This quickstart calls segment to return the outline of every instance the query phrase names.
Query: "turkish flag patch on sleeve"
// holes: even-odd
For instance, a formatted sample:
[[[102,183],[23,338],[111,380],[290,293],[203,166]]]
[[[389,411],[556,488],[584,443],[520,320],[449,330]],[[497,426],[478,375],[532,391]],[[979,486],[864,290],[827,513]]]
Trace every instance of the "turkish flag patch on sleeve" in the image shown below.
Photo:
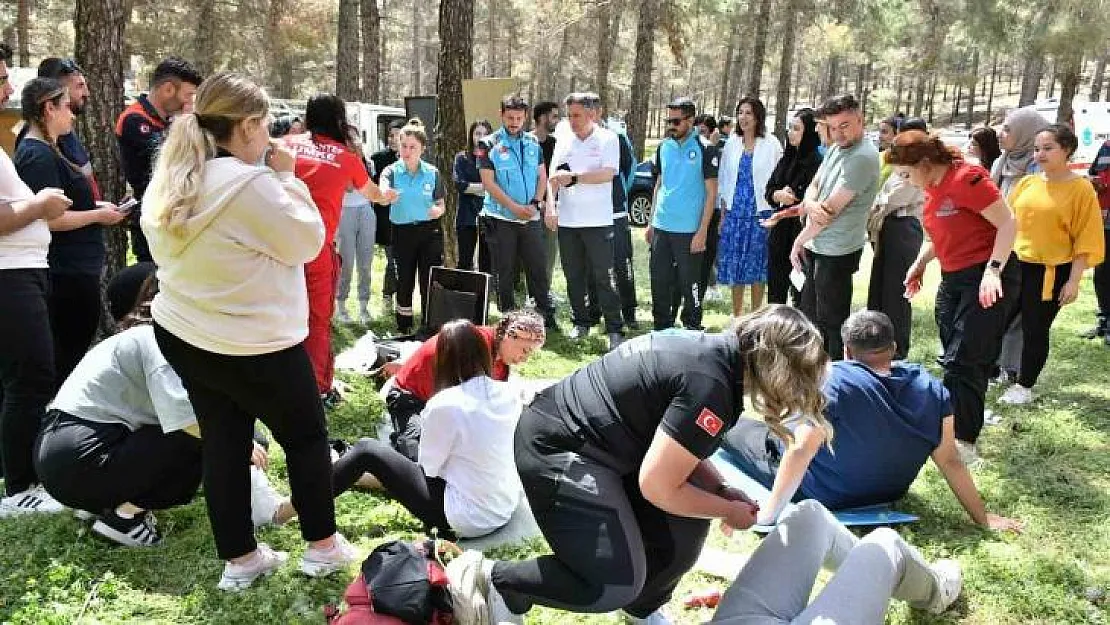
[[[703,408],[696,419],[696,425],[711,436],[717,436],[725,423],[713,411],[708,408]]]

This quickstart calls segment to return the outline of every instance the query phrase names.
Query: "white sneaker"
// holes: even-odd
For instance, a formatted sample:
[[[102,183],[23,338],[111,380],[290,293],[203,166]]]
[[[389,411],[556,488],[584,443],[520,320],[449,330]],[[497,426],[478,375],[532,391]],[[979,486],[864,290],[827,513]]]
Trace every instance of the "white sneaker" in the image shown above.
[[[253,557],[244,564],[237,564],[227,561],[225,565],[221,579],[218,584],[219,590],[232,591],[240,591],[247,588],[259,577],[271,574],[283,565],[288,559],[288,553],[272,550],[269,546],[260,542]]]
[[[975,444],[956,439],[955,443],[961,460],[966,467],[970,468],[979,463],[981,459],[978,454],[977,447]]]
[[[626,612],[623,613],[625,621],[634,625],[672,625],[673,621],[661,608],[646,617],[636,617]]]
[[[337,322],[342,323],[348,323],[351,321],[346,309],[345,302],[337,300],[335,303],[335,312],[334,317]]]
[[[273,488],[264,472],[253,464],[250,468],[251,484],[251,505],[253,527],[260,528],[274,523],[274,517],[278,509],[285,498]]]
[[[1003,418],[999,414],[989,409],[984,409],[984,426],[995,426],[1001,424]]]
[[[66,508],[54,499],[41,485],[36,485],[25,491],[0,499],[0,518],[35,513],[49,514],[63,512]]]
[[[336,532],[334,545],[330,549],[322,550],[315,547],[309,547],[302,558],[299,569],[305,574],[311,577],[323,577],[357,562],[361,559],[360,552],[340,534]]]
[[[962,572],[960,564],[954,560],[946,559],[935,562],[930,568],[937,584],[937,590],[932,601],[926,609],[932,614],[941,614],[956,601],[962,589]]]
[[[450,561],[445,568],[453,604],[455,619],[462,623],[480,623],[489,621],[489,611],[483,586],[486,582],[483,569],[484,557],[480,551],[468,550]]]
[[[1034,398],[1031,388],[1027,388],[1017,383],[1015,383],[1000,396],[999,402],[1010,405],[1026,405],[1032,403]]]

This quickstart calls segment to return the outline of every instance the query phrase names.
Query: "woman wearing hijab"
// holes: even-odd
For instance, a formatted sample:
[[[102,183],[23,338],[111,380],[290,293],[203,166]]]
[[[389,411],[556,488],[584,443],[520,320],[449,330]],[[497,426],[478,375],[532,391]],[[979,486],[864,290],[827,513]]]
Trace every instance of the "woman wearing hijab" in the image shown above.
[[[787,129],[787,141],[783,156],[779,161],[765,188],[765,198],[776,211],[771,218],[763,221],[761,225],[768,228],[768,303],[786,304],[788,292],[797,304],[799,295],[796,289],[791,288],[789,277],[792,268],[789,257],[793,242],[802,229],[801,220],[797,213],[797,208],[822,161],[818,148],[821,144],[814,111],[808,107],[797,111]]]
[[[998,141],[1003,151],[991,169],[991,176],[1006,201],[1021,178],[1040,170],[1034,160],[1034,140],[1039,133],[1050,125],[1031,105],[1011,111],[1007,116],[998,134]],[[1016,381],[1019,373],[1022,353],[1022,318],[1019,312],[1012,320],[1008,327],[997,364],[997,379],[1004,384]]]

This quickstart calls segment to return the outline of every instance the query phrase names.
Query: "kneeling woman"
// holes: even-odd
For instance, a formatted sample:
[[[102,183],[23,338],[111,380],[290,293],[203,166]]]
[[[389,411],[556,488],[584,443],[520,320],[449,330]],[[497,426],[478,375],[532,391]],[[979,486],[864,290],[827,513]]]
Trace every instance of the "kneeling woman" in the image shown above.
[[[394,430],[392,437],[393,447],[411,460],[416,461],[422,426],[419,416],[434,393],[438,391],[435,372],[438,359],[438,336],[433,336],[423,343],[397,370],[385,399]],[[535,312],[517,309],[504,315],[496,326],[482,326],[475,329],[483,339],[493,361],[488,376],[499,381],[508,381],[511,366],[523,364],[537,350],[543,346],[545,339],[544,319]]]
[[[522,492],[513,463],[513,436],[522,407],[518,396],[507,383],[493,379],[493,365],[487,338],[479,327],[464,319],[446,323],[436,337],[438,346],[434,353],[435,393],[422,412],[425,431],[419,442],[419,462],[413,461],[376,439],[363,438],[334,464],[333,491],[338,495],[355,485],[366,472],[374,476],[385,491],[418,518],[429,532],[435,527],[440,537],[480,537],[505,526],[519,503]],[[276,514],[280,523],[294,512],[286,502]]]
[[[713,518],[733,528],[751,527],[757,508],[742,493],[726,485],[707,459],[742,412],[744,392],[774,431],[787,434],[781,420],[791,414],[825,429],[821,385],[828,362],[817,330],[798,310],[777,304],[740,319],[732,329],[719,335],[682,331],[657,332],[630,341],[539,394],[522,415],[515,436],[515,460],[531,509],[553,553],[522,562],[484,563],[485,580],[475,589],[487,598],[493,622],[513,621],[536,604],[580,612],[605,612],[622,608],[633,618],[665,623],[656,611],[667,602],[681,577],[696,561]]]
[[[187,504],[196,496],[202,474],[200,433],[190,401],[180,381],[159,350],[150,321],[150,303],[158,289],[153,264],[143,264],[123,273],[109,288],[112,311],[128,311],[127,301],[135,306],[119,323],[121,331],[94,346],[66,379],[48,411],[36,448],[36,468],[48,493],[62,503],[97,519],[92,531],[120,544],[137,547],[158,545],[162,538],[151,511]],[[252,475],[252,502],[256,526],[270,522],[280,500],[259,470]],[[265,464],[265,451],[256,444],[253,461]]]

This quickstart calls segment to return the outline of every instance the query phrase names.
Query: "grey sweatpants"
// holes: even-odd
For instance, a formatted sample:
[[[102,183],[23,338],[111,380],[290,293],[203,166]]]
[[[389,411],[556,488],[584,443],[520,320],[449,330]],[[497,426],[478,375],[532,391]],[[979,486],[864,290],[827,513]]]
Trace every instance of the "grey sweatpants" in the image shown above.
[[[843,526],[817,501],[807,500],[785,515],[752,555],[723,597],[711,623],[734,625],[762,625],[792,623],[823,623],[871,625],[883,622],[891,597],[907,601],[914,607],[927,608],[938,591],[937,583],[922,555],[890,528],[876,529],[862,539],[857,538]],[[809,601],[817,575],[823,567],[836,572],[813,601]]]
[[[358,275],[358,300],[364,307],[369,300],[371,293],[371,273],[377,223],[373,205],[367,202],[359,205],[344,205],[337,234],[338,253],[342,259],[339,282],[336,293],[336,301],[346,301],[349,295],[353,271],[357,267]]]

